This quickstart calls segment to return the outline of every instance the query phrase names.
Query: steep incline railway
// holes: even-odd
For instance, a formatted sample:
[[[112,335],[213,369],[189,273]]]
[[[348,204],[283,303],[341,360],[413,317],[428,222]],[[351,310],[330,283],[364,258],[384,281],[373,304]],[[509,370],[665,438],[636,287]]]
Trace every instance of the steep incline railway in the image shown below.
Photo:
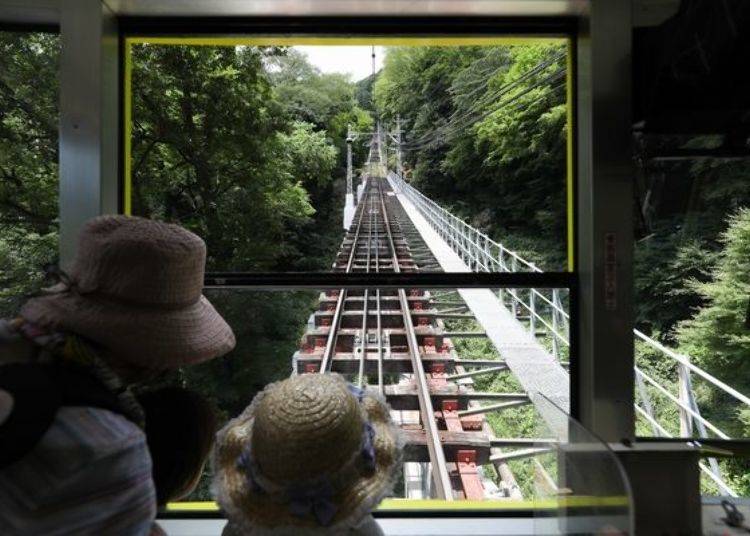
[[[500,360],[460,360],[442,319],[471,317],[453,292],[433,294],[423,289],[382,290],[378,289],[353,290],[341,289],[322,292],[314,318],[314,326],[306,332],[295,360],[298,373],[339,372],[356,384],[379,391],[393,408],[394,419],[401,424],[406,440],[405,462],[412,470],[405,470],[405,479],[417,469],[432,475],[423,485],[417,496],[447,499],[479,499],[498,496],[498,488],[481,472],[480,465],[493,463],[507,492],[504,496],[519,498],[517,485],[504,460],[493,460],[493,449],[504,442],[494,438],[484,413],[529,403],[525,393],[488,393],[475,391],[470,383],[473,376],[508,370]],[[384,176],[366,176],[364,191],[333,266],[335,272],[403,272],[440,270],[439,265],[402,208]],[[491,403],[480,407],[479,401]]]

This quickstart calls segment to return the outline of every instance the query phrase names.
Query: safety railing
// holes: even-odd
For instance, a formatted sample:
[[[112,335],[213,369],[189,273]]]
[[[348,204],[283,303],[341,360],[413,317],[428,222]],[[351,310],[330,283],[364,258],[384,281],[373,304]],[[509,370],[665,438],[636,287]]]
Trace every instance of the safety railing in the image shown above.
[[[728,440],[728,434],[702,416],[696,400],[693,384],[693,374],[725,395],[750,409],[750,398],[693,364],[689,357],[676,352],[638,330],[634,330],[634,335],[648,347],[675,363],[677,376],[672,388],[677,387],[677,394],[636,366],[635,371],[637,399],[635,405],[636,413],[647,422],[655,436],[674,437],[658,419],[652,399],[655,395],[669,401],[675,408],[679,417],[679,437],[715,437]],[[491,272],[543,272],[540,268],[454,215],[427,197],[391,171],[388,176],[400,194],[404,195],[417,209],[436,232],[462,259],[471,270]],[[526,321],[530,332],[536,336],[544,335],[550,343],[552,356],[560,361],[569,345],[569,315],[563,306],[567,301],[566,289],[506,289],[499,292],[499,298],[520,321]],[[708,464],[700,463],[701,470],[716,484],[721,493],[737,497],[736,492],[723,480],[717,460],[709,458]]]
[[[396,186],[420,212],[437,233],[461,258],[472,271],[499,272],[543,272],[535,265],[446,210],[391,172],[388,176]],[[526,322],[529,332],[535,336],[543,336],[554,358],[564,363],[569,345],[569,315],[564,305],[567,301],[567,289],[535,289],[504,289],[498,291],[498,296],[503,304],[510,309],[515,318]]]

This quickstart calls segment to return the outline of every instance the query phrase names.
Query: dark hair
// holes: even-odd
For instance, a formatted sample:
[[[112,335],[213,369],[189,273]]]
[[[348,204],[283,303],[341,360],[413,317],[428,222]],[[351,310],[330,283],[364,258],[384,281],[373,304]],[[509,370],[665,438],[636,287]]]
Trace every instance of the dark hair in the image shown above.
[[[166,387],[138,395],[138,400],[142,406],[145,414],[145,430],[148,446],[152,460],[152,472],[157,498],[157,504],[161,506],[185,493],[188,486],[198,478],[212,447],[216,431],[216,415],[208,401],[198,394],[189,390],[177,387]]]

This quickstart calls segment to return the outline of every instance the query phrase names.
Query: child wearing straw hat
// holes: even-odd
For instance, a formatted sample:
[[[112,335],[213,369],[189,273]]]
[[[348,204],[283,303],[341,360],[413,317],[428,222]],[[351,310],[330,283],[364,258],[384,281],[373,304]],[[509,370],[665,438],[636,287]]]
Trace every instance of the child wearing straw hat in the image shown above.
[[[346,382],[341,376],[334,374],[304,374],[269,385],[240,416],[232,420],[218,433],[214,456],[215,493],[229,520],[223,536],[332,534],[343,535],[381,535],[382,532],[370,513],[392,489],[401,455],[401,445],[397,427],[391,422],[388,406],[379,398]]]
[[[59,285],[25,303],[17,320],[0,322],[0,453],[0,525],[3,535],[26,534],[148,534],[155,516],[156,504],[151,462],[144,432],[144,412],[128,385],[150,379],[164,371],[209,360],[229,352],[236,343],[231,329],[202,294],[206,248],[202,239],[179,226],[128,216],[101,216],[84,224],[70,274],[62,274]]]

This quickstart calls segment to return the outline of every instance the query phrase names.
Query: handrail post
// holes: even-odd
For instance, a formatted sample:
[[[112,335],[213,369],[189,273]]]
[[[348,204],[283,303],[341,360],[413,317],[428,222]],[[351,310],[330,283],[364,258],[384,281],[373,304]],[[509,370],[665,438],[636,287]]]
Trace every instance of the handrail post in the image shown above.
[[[535,295],[533,287],[532,289],[529,289],[529,315],[530,319],[529,324],[529,331],[532,336],[536,338],[536,318]]]
[[[558,311],[556,307],[559,300],[559,289],[552,289],[552,294],[551,321],[553,332],[552,341],[553,357],[558,361],[560,360],[559,343],[556,333],[559,333],[558,324]]]
[[[652,404],[645,385],[641,376],[637,371],[635,375],[637,389],[644,407],[644,411],[652,418],[654,422],[649,422],[653,432],[656,437],[662,436],[661,432],[658,427],[654,424],[655,418]]]
[[[505,272],[504,250],[501,245],[498,249],[498,272]],[[498,291],[498,299],[500,300],[501,304],[505,305],[505,292],[501,287]]]
[[[510,289],[511,301],[511,310],[514,318],[517,318],[518,314],[517,305],[517,289]],[[511,261],[512,272],[514,273],[517,272],[518,267],[517,258],[514,254]]]
[[[485,267],[485,271],[489,272],[493,272],[492,263],[492,258],[490,250],[490,246],[489,242],[486,238],[484,244],[483,256]]]
[[[690,404],[689,381],[689,370],[682,364],[678,364],[678,398],[684,405],[689,406]],[[693,432],[693,423],[691,415],[683,408],[679,407],[680,427],[680,437],[690,437]]]

